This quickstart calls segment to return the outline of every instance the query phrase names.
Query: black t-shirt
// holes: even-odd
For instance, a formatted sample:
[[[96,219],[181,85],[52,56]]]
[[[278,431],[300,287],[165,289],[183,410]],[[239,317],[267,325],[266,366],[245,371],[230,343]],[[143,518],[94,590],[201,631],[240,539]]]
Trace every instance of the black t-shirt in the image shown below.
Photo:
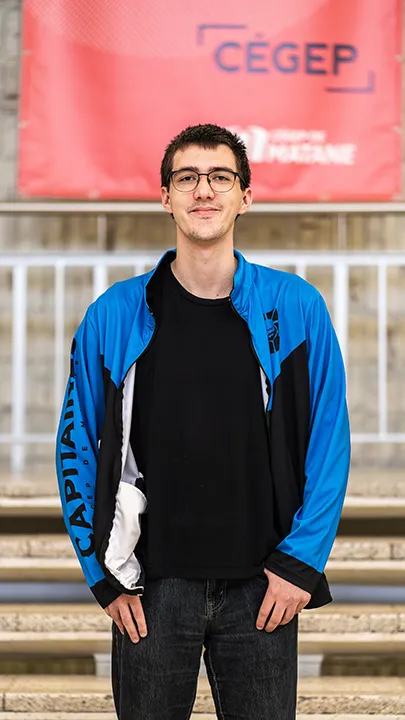
[[[152,309],[157,320],[157,332],[147,351],[137,362],[131,437],[131,443],[138,466],[144,476],[148,505],[147,512],[141,518],[141,536],[136,549],[148,577],[247,578],[260,572],[264,561],[279,542],[273,522],[273,496],[268,443],[259,367],[253,352],[248,326],[232,307],[229,299],[209,300],[193,296],[178,283],[169,264],[163,271],[163,285],[158,305]]]

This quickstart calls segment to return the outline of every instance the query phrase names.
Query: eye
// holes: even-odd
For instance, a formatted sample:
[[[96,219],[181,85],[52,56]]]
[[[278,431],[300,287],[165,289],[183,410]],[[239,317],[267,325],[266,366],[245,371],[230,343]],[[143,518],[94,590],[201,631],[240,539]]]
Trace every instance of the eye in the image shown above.
[[[210,176],[211,182],[214,182],[216,186],[227,186],[234,183],[234,175],[229,172],[225,171],[221,171],[213,171],[212,175]]]
[[[187,173],[185,172],[175,176],[176,182],[181,183],[186,183],[195,182],[196,180],[196,175],[192,173]]]

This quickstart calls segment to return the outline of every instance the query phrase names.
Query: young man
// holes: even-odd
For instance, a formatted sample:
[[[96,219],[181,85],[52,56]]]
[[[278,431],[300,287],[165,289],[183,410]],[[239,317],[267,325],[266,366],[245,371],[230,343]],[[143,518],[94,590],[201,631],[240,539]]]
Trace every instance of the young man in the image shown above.
[[[70,373],[58,436],[57,465],[65,521],[90,588],[113,622],[113,692],[119,720],[187,720],[193,708],[202,649],[219,719],[290,720],[295,719],[297,667],[297,623],[299,611],[332,601],[323,571],[335,537],[345,493],[349,463],[349,430],[345,394],[345,374],[337,341],[324,301],[315,288],[296,276],[248,263],[233,245],[235,219],[251,206],[250,170],[245,147],[238,137],[214,124],[189,127],[168,144],[161,167],[163,208],[175,219],[177,236],[176,251],[167,252],[152,272],[114,285],[89,307],[73,341]]]

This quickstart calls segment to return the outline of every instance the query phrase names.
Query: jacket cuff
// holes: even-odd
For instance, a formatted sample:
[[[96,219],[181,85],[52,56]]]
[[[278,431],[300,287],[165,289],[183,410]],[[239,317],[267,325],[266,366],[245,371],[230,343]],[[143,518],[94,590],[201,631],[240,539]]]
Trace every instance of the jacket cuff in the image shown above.
[[[102,579],[90,588],[95,598],[100,605],[104,609],[118,597],[122,594],[122,593],[111,586],[107,579]]]
[[[292,556],[276,549],[264,562],[264,567],[285,580],[306,591],[312,595],[322,576],[322,573],[318,572],[314,568]]]

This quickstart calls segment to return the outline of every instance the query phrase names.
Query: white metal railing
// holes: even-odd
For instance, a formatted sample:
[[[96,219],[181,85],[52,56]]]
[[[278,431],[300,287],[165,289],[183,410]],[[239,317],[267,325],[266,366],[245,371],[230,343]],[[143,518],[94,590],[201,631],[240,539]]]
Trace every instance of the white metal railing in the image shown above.
[[[90,254],[62,254],[0,255],[0,268],[9,268],[12,273],[12,375],[11,432],[0,434],[0,443],[9,443],[11,450],[11,464],[13,472],[20,472],[24,469],[26,445],[32,443],[54,443],[54,433],[28,433],[25,428],[26,406],[28,269],[33,268],[52,268],[54,273],[54,395],[55,428],[59,416],[66,379],[66,360],[64,356],[65,322],[65,273],[68,268],[90,268],[92,272],[92,293],[94,300],[108,287],[108,272],[110,268],[125,268],[134,274],[140,274],[155,264],[160,254],[135,252],[130,254],[108,253]],[[392,267],[405,267],[405,253],[389,253],[253,252],[248,250],[243,253],[248,260],[267,266],[294,268],[295,272],[305,279],[308,268],[323,267],[333,269],[333,302],[332,315],[345,362],[348,358],[349,282],[350,269],[356,267],[376,268],[378,275],[378,433],[353,433],[352,442],[369,443],[405,443],[405,433],[390,432],[388,426],[387,375],[387,268]]]

